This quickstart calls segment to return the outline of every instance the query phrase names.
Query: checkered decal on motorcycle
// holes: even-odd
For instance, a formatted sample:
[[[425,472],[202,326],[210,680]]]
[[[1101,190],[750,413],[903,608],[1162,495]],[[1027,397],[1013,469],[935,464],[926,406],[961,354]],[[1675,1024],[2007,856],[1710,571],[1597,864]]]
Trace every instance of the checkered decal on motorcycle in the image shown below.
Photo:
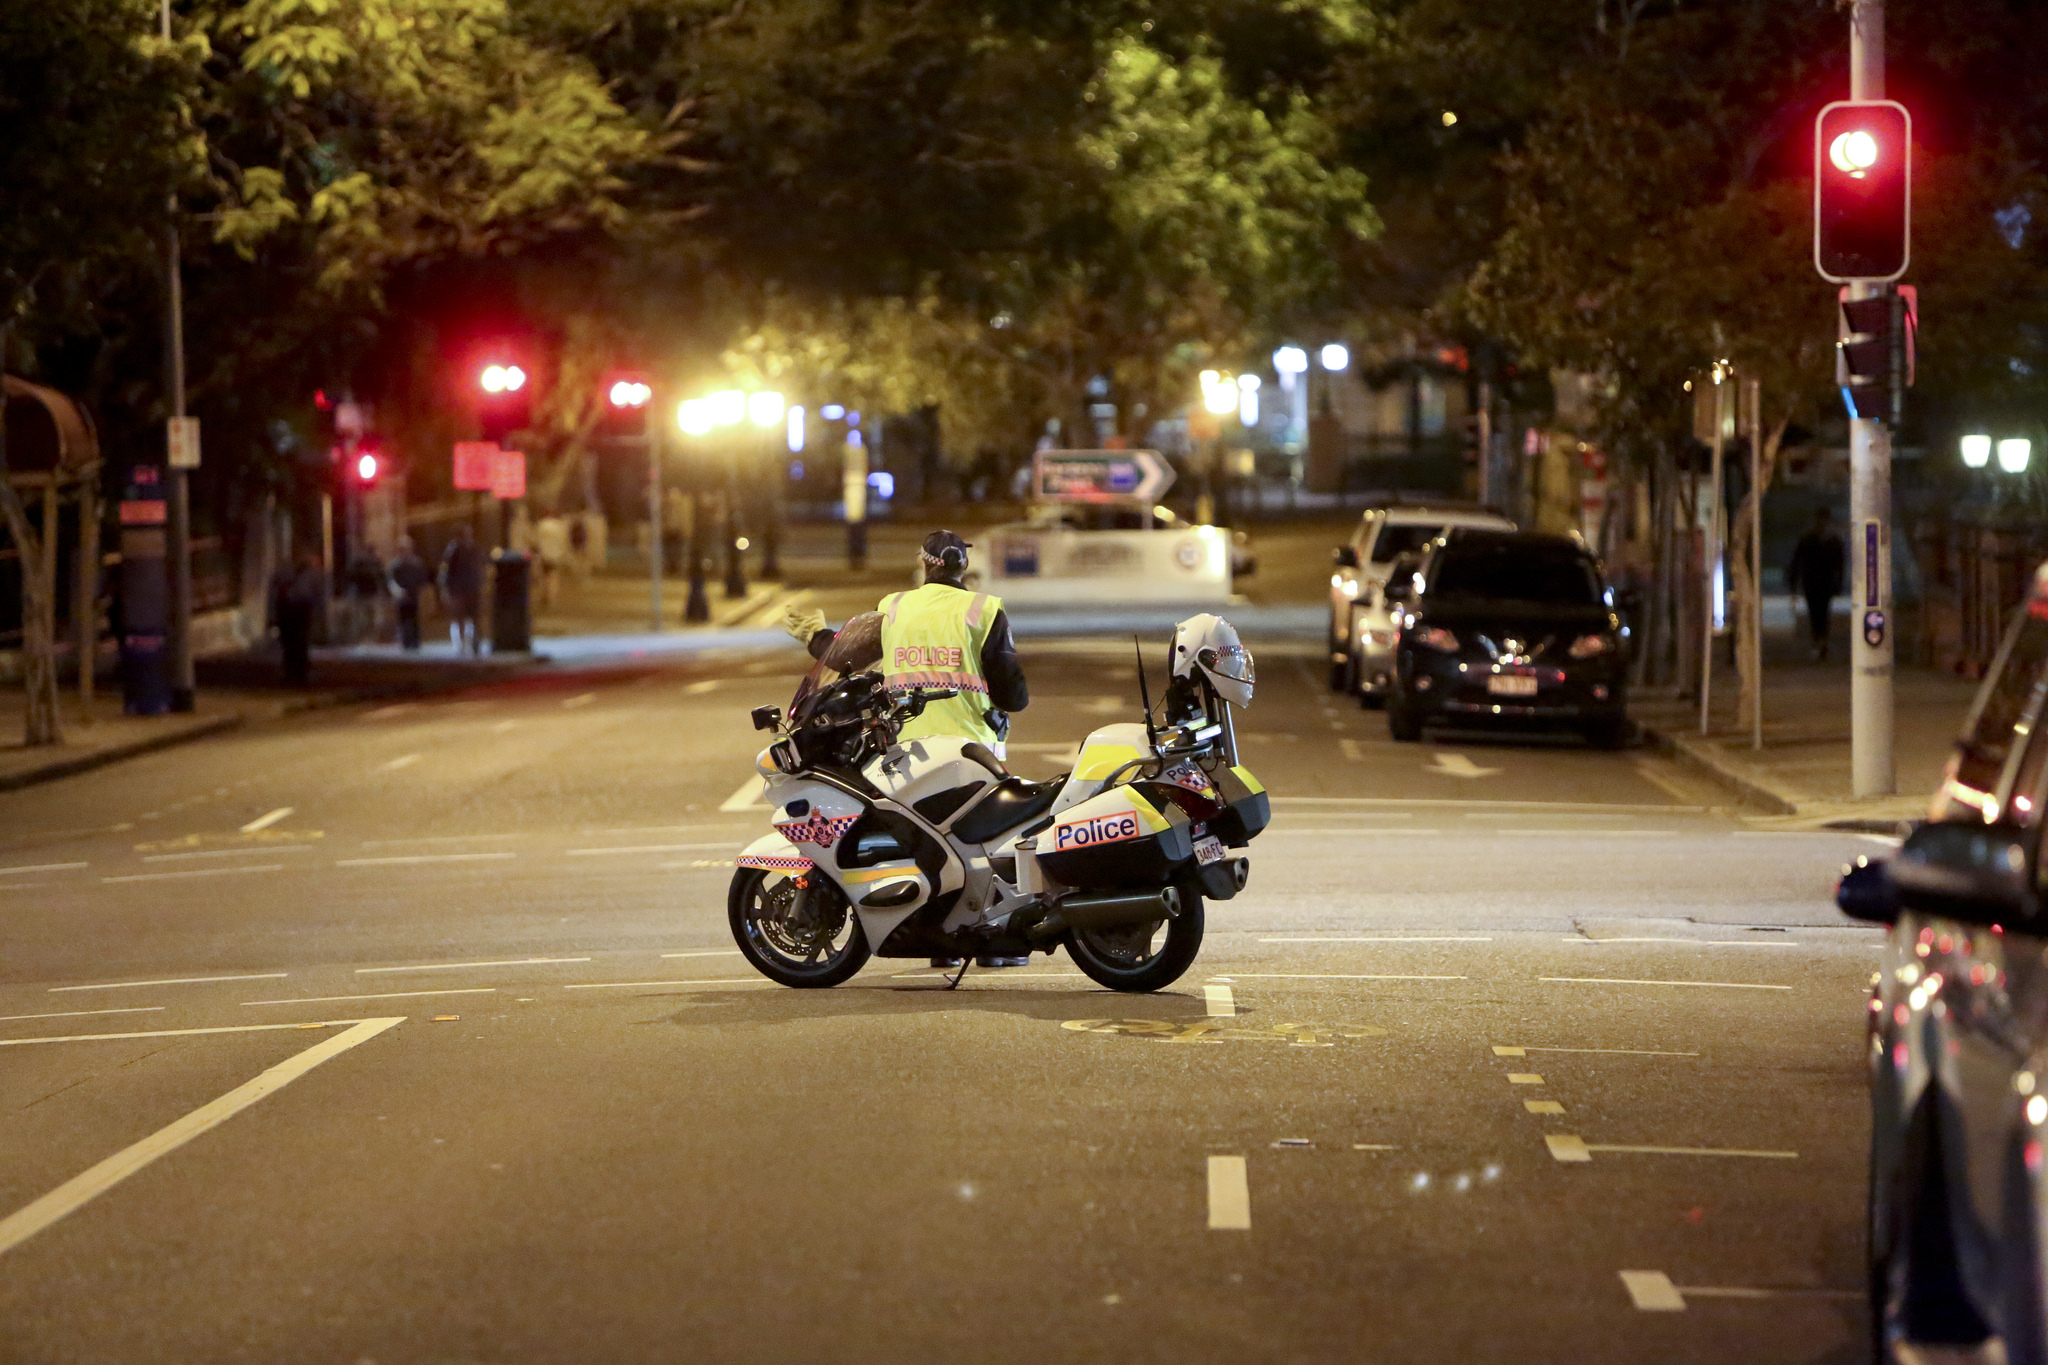
[[[741,854],[735,860],[735,866],[754,868],[765,870],[798,873],[808,872],[816,866],[809,858],[791,856],[756,854]]]
[[[857,814],[827,818],[822,812],[814,811],[802,820],[776,824],[775,828],[794,844],[809,844],[821,849],[829,849],[861,817]]]

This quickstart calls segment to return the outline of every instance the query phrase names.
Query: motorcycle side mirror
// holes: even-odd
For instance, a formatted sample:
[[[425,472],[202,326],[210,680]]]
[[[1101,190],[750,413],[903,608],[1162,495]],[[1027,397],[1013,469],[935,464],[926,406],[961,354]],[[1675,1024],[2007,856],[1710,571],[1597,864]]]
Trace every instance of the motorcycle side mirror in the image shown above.
[[[1849,917],[1863,921],[1890,925],[1896,921],[1898,910],[1897,896],[1885,861],[1859,856],[1854,864],[1845,865],[1837,884],[1835,899],[1838,908]]]
[[[755,708],[751,713],[753,728],[758,731],[775,729],[779,724],[781,717],[780,709],[772,705]]]
[[[1360,568],[1360,562],[1356,549],[1349,545],[1337,546],[1333,554],[1333,562],[1337,567],[1355,569]]]

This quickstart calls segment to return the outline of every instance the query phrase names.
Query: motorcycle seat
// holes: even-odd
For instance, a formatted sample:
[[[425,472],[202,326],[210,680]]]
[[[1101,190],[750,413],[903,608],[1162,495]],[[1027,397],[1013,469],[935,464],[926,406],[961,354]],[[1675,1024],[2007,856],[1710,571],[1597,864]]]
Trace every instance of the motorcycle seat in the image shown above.
[[[1013,776],[1004,779],[950,829],[952,835],[968,843],[985,843],[1044,814],[1052,807],[1066,780],[1063,775],[1045,782],[1031,783]]]

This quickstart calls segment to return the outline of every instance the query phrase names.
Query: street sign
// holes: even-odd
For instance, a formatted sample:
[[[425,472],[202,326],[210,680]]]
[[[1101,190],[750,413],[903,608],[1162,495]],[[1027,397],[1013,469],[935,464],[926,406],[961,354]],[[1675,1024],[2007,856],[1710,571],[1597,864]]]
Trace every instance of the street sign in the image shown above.
[[[1050,502],[1089,503],[1126,502],[1151,505],[1175,482],[1175,473],[1157,451],[1145,450],[1045,450],[1034,455],[1034,488],[1037,499]]]
[[[491,491],[494,486],[494,462],[500,448],[494,441],[456,442],[453,448],[453,486],[462,491]]]
[[[195,469],[201,466],[200,422],[197,417],[170,417],[167,426],[167,464],[172,469]]]
[[[490,488],[493,497],[500,500],[512,500],[524,498],[526,490],[526,457],[522,451],[500,449],[493,452]]]

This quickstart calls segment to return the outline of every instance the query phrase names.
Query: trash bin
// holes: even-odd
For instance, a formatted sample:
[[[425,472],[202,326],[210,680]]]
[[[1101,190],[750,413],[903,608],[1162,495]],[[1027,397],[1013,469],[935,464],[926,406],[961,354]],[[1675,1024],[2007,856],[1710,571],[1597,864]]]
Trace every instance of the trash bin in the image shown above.
[[[532,627],[530,561],[525,554],[513,550],[498,550],[493,553],[494,577],[491,622],[492,653],[530,652]]]

